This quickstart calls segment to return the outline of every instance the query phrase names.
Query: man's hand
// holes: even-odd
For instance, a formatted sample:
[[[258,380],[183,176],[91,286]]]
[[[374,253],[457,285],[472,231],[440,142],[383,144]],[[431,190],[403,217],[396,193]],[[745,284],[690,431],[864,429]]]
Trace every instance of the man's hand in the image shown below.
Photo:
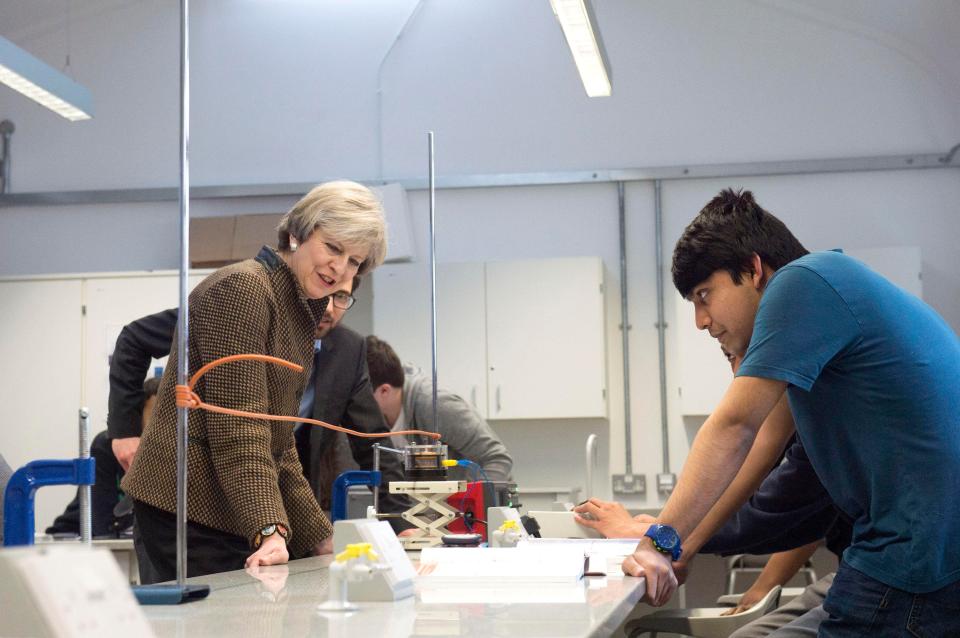
[[[124,472],[128,471],[138,448],[140,441],[140,437],[129,437],[125,438],[111,439],[111,447],[113,452]]]
[[[643,538],[632,555],[627,557],[622,564],[622,569],[625,574],[632,576],[643,576],[646,580],[646,592],[645,599],[649,604],[658,607],[668,602],[678,585],[669,557],[653,548],[651,539]]]
[[[763,586],[758,588],[755,584],[743,594],[738,605],[734,608],[724,612],[720,615],[732,615],[744,612],[750,609],[758,603],[770,590]]]
[[[286,545],[286,540],[278,532],[269,536],[265,537],[259,548],[245,560],[245,568],[249,568],[260,565],[274,565],[287,563],[289,559],[289,555]]]
[[[630,515],[628,511],[619,503],[603,501],[596,498],[592,498],[574,508],[576,522],[582,525],[596,530],[608,538],[642,538],[650,523],[640,522]],[[650,522],[656,522],[651,516]]]
[[[677,579],[679,585],[683,585],[686,581],[689,575],[690,568],[690,564],[696,555],[697,554],[693,554],[688,557],[684,556],[680,561],[674,562],[672,566],[673,568],[674,574]]]
[[[334,549],[333,540],[333,536],[331,535],[316,545],[313,550],[313,554],[317,556],[328,555],[333,553]]]

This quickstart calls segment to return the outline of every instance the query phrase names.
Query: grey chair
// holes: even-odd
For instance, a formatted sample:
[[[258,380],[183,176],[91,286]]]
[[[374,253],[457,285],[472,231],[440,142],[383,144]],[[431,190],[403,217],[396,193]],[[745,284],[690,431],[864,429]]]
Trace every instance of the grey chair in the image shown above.
[[[624,626],[625,634],[630,638],[637,638],[645,633],[655,637],[657,633],[666,633],[679,634],[696,638],[727,638],[732,632],[779,607],[780,587],[776,585],[767,595],[751,608],[738,614],[726,616],[722,615],[729,607],[674,609],[655,612],[629,622]]]

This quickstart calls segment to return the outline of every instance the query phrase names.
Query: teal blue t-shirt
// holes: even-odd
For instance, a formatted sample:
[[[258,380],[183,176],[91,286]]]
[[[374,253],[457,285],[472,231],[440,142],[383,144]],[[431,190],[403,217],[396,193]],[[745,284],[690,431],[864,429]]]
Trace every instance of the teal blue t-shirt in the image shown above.
[[[819,477],[837,505],[854,520],[853,540],[843,557],[852,567],[889,586],[915,593],[931,592],[960,579],[960,339],[934,310],[853,258],[834,252],[808,254],[775,272],[760,301],[750,345],[737,375],[787,381],[789,402],[800,438]]]

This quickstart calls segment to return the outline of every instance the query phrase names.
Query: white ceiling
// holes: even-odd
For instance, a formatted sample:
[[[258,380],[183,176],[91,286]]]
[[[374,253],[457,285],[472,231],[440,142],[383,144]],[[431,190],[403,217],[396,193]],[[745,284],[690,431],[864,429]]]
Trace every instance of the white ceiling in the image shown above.
[[[784,12],[800,20],[815,22],[848,34],[852,37],[872,40],[898,52],[926,71],[944,75],[947,81],[960,84],[960,1],[954,0],[830,0],[738,0]],[[0,4],[0,34],[29,50],[30,39],[63,33],[65,49],[71,21],[108,19],[111,13],[130,5],[142,4],[144,0],[16,0]],[[414,6],[414,0],[272,0],[276,10],[281,12],[285,6],[300,13],[312,9],[319,13],[343,10],[348,3],[352,12],[360,6],[365,19],[362,28],[369,28],[369,21],[380,16],[392,24],[396,19],[399,5]],[[605,14],[629,14],[641,21],[647,2],[634,0],[593,0],[602,27]],[[700,0],[682,0],[688,3],[690,19],[697,20]],[[201,9],[204,0],[194,0],[193,6]],[[251,4],[259,4],[268,0],[244,0]],[[47,60],[56,67],[64,61]],[[615,47],[617,43],[606,41],[607,48]]]

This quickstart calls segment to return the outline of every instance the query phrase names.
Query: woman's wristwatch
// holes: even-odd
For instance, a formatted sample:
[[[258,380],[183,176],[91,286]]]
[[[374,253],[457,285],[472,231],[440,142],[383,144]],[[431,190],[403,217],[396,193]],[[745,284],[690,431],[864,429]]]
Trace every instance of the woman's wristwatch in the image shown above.
[[[255,536],[253,545],[255,549],[259,549],[263,542],[266,538],[275,534],[279,534],[285,541],[289,539],[289,533],[281,524],[277,523],[265,526]]]

